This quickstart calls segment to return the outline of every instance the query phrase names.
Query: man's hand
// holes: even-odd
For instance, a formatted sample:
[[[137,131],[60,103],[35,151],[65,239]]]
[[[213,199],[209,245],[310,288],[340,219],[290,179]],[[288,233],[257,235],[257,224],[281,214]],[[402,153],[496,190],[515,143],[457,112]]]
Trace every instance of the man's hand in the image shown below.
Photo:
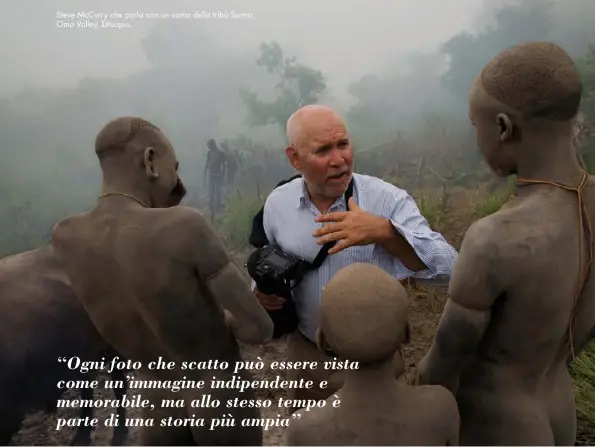
[[[254,293],[257,298],[265,310],[273,311],[282,309],[285,303],[285,299],[276,295],[268,295],[264,294],[255,287]]]
[[[329,249],[329,254],[334,254],[352,246],[362,246],[377,243],[393,231],[392,226],[389,220],[362,210],[356,204],[353,198],[350,198],[348,204],[348,211],[331,213],[319,216],[314,220],[321,223],[332,222],[313,232],[313,236],[318,238],[317,243],[321,245],[331,241],[338,241],[333,248]]]

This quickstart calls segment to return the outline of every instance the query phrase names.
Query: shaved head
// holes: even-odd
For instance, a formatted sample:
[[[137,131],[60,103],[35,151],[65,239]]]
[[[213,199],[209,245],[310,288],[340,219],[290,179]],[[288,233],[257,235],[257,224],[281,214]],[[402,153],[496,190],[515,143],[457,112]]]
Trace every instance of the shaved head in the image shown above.
[[[95,143],[95,152],[100,160],[112,153],[116,153],[123,152],[130,143],[141,134],[151,133],[152,135],[161,134],[161,131],[153,124],[139,117],[120,117],[110,121],[101,129],[96,138]]]
[[[354,263],[342,269],[334,275],[323,291],[321,300],[320,315],[321,322],[320,329],[329,347],[339,356],[364,364],[368,364],[390,360],[402,344],[408,340],[408,320],[407,311],[408,303],[406,290],[399,281],[375,265],[367,263]]]
[[[555,44],[546,42],[530,42],[514,46],[503,51],[495,57],[485,66],[479,78],[479,84],[489,96],[521,114],[523,118],[541,118],[554,121],[566,121],[575,117],[578,112],[582,91],[580,75],[574,62],[567,52]]]
[[[108,122],[97,135],[95,142],[95,150],[100,163],[103,175],[103,188],[104,194],[111,194],[124,192],[139,199],[153,207],[170,207],[178,204],[186,194],[186,190],[177,173],[178,163],[172,144],[159,128],[148,121],[138,117],[119,117]]]
[[[301,108],[291,115],[286,124],[286,132],[289,145],[296,147],[300,146],[301,141],[306,133],[322,121],[330,121],[344,126],[343,120],[334,110],[327,106],[315,104],[317,105],[308,105]]]
[[[286,154],[293,167],[302,174],[310,196],[315,201],[315,206],[326,209],[346,190],[351,179],[353,163],[353,155],[350,139],[344,123],[339,114],[329,107],[322,105],[308,105],[299,109],[288,119],[286,128],[288,143]]]
[[[477,143],[487,163],[498,176],[518,174],[519,166],[523,164],[525,171],[529,166],[534,170],[538,160],[544,161],[545,152],[555,152],[566,146],[574,158],[574,149],[571,141],[576,117],[578,113],[582,91],[580,76],[574,62],[564,50],[555,44],[546,42],[530,42],[513,46],[496,55],[484,68],[476,80],[469,96],[469,114],[476,131]],[[529,154],[535,149],[541,154],[538,159],[536,154]]]

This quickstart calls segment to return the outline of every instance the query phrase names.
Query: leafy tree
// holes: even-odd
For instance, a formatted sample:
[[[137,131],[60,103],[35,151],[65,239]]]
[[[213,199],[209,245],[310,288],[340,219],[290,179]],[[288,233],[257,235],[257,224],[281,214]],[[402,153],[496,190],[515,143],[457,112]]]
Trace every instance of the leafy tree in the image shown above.
[[[321,72],[305,65],[298,63],[295,57],[291,58],[284,57],[283,50],[277,42],[262,43],[260,47],[261,55],[256,61],[257,65],[264,68],[271,74],[275,75],[279,80],[275,87],[279,95],[272,101],[264,101],[254,92],[245,88],[241,88],[239,93],[248,110],[247,124],[255,127],[276,124],[284,133],[287,119],[299,108],[306,105],[316,103],[327,88],[325,78]]]

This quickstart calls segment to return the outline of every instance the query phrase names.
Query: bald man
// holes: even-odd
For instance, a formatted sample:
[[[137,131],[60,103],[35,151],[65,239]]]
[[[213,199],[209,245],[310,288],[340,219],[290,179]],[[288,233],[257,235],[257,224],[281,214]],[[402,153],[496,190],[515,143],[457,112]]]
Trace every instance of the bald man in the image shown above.
[[[224,404],[217,408],[194,407],[192,403],[206,393],[223,402],[236,397],[254,398],[253,390],[240,391],[232,388],[211,388],[211,379],[231,380],[235,363],[241,360],[237,338],[248,343],[265,343],[272,338],[272,322],[253,295],[248,283],[230,261],[222,243],[206,219],[194,209],[178,206],[186,191],[178,175],[178,163],[171,143],[157,127],[140,118],[124,117],[109,122],[97,135],[95,146],[103,174],[103,190],[95,209],[60,221],[53,230],[52,243],[75,291],[101,335],[127,359],[141,362],[140,378],[144,380],[179,380],[206,381],[205,387],[185,389],[175,393],[167,389],[143,389],[143,397],[150,399],[153,407],[143,408],[143,418],[155,420],[155,425],[142,427],[141,445],[262,445],[262,427],[228,427],[224,430],[208,430],[212,420],[230,415],[236,419],[260,418],[257,408],[229,408]],[[207,362],[212,360],[226,363],[220,369],[195,368],[181,370],[181,362]],[[205,425],[162,426],[161,420],[174,419],[204,419]],[[176,364],[172,369],[149,367],[159,359]],[[167,399],[184,400],[184,407],[161,405]]]
[[[575,402],[566,359],[576,356],[595,334],[595,280],[589,268],[593,247],[591,223],[595,218],[595,180],[578,165],[572,141],[574,122],[581,98],[581,81],[573,60],[563,49],[551,43],[536,42],[522,44],[505,50],[486,65],[472,88],[469,103],[469,114],[476,131],[478,145],[489,166],[500,176],[517,175],[519,184],[515,197],[495,213],[473,224],[465,236],[451,282],[448,300],[431,349],[418,366],[418,383],[444,385],[456,393],[461,416],[461,445],[574,445],[576,433]]]
[[[457,254],[439,233],[432,231],[410,195],[403,190],[378,178],[353,173],[353,150],[347,129],[341,117],[334,110],[322,105],[309,105],[298,110],[288,119],[286,155],[293,168],[300,172],[303,176],[277,188],[269,195],[264,206],[263,223],[268,241],[277,245],[285,252],[312,262],[324,243],[333,241],[337,243],[319,269],[309,272],[293,292],[299,320],[299,329],[289,337],[287,355],[291,360],[324,362],[329,359],[315,346],[315,335],[318,328],[320,299],[323,288],[336,272],[355,261],[375,264],[398,280],[413,278],[448,280]],[[290,370],[295,379],[301,378],[318,382],[329,381],[328,388],[315,390],[295,389],[289,390],[300,398],[312,398],[325,399],[342,385],[342,374],[319,368],[315,370]],[[270,311],[281,309],[285,303],[281,297],[263,295],[256,287],[255,294],[266,309]],[[344,194],[352,183],[352,198],[346,204]]]

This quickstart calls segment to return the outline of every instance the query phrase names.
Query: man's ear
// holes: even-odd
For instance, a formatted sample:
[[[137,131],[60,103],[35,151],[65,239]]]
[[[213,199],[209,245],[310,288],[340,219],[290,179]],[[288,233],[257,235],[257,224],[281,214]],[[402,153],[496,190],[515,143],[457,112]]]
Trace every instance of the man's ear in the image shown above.
[[[500,142],[504,142],[511,139],[514,133],[514,126],[510,118],[507,114],[503,113],[499,113],[496,117],[500,132]]]
[[[154,162],[155,156],[155,150],[151,147],[147,147],[144,152],[143,156],[143,160],[147,177],[151,180],[156,180],[159,176]]]
[[[285,151],[288,158],[293,168],[297,170],[297,171],[301,171],[300,166],[298,154],[297,150],[292,146],[288,146]]]

